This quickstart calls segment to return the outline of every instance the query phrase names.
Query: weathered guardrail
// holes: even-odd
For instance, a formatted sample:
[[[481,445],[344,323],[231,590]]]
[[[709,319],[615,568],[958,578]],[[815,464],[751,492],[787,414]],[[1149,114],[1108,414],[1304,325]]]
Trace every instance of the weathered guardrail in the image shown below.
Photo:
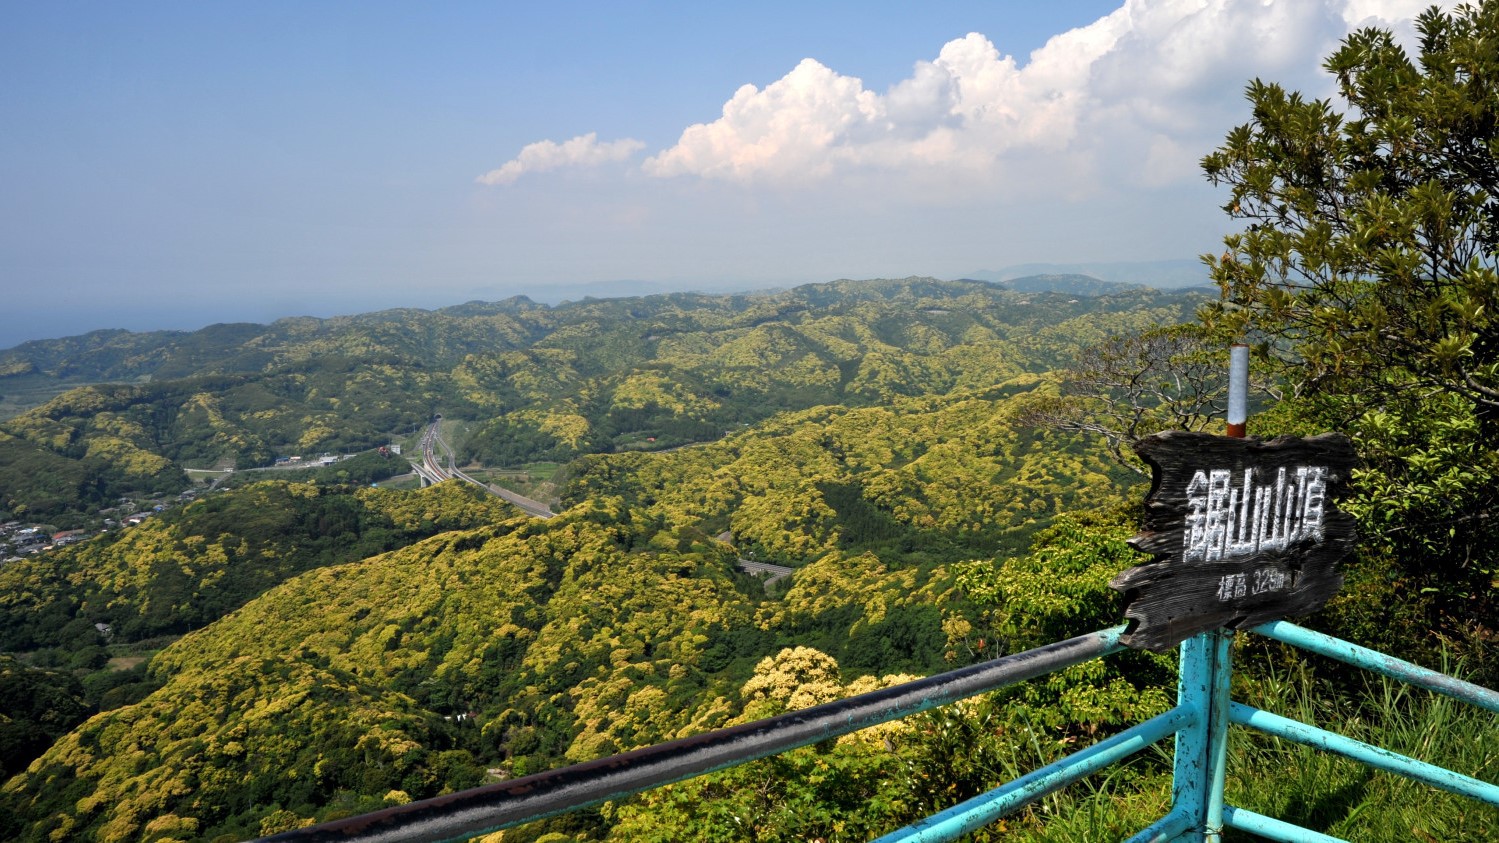
[[[860,696],[577,765],[280,834],[267,841],[431,841],[461,839],[572,811],[846,734],[1037,677],[1122,650],[1120,626]],[[1176,738],[1172,810],[1128,842],[1218,840],[1223,828],[1235,828],[1280,841],[1332,841],[1337,839],[1224,803],[1227,729],[1233,723],[1325,750],[1471,798],[1499,806],[1498,786],[1229,700],[1231,632],[1211,632],[1183,642],[1176,708],[946,811],[880,838],[880,843],[950,841],[1175,734]],[[1499,693],[1283,621],[1253,628],[1257,633],[1499,713]]]

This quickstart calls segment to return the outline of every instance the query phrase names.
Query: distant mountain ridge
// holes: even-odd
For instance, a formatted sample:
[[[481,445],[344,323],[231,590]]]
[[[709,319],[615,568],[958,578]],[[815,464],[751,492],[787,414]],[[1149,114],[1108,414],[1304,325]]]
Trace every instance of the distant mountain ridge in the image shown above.
[[[1023,293],[1059,293],[1071,295],[1092,296],[1112,295],[1134,290],[1146,289],[1146,285],[1130,283],[1105,281],[1089,275],[1068,273],[1070,274],[1044,274],[1021,277],[998,282],[1006,288]]]
[[[292,317],[268,325],[220,324],[191,333],[106,331],[58,340],[30,342],[0,355],[0,388],[17,412],[0,425],[0,514],[23,512],[63,523],[124,495],[176,493],[189,484],[182,469],[270,466],[276,456],[368,451],[418,429],[434,412],[472,422],[459,457],[493,467],[569,461],[582,454],[669,447],[710,440],[778,413],[823,405],[884,406],[897,397],[989,388],[1023,373],[1041,374],[1067,364],[1076,348],[1116,332],[1181,320],[1195,310],[1196,298],[1132,287],[1107,296],[1060,292],[1022,292],[989,282],[909,278],[834,282],[757,295],[677,294],[544,305],[519,297],[497,302],[473,302],[437,311],[402,309],[326,319]],[[1067,289],[1111,289],[1092,279],[1066,279]]]
[[[559,325],[625,310],[632,319],[662,307],[744,309],[751,302],[787,302],[786,307],[829,306],[836,302],[876,301],[893,295],[939,297],[1001,289],[1019,292],[1053,292],[1072,295],[1105,295],[1150,285],[1111,282],[1098,277],[1075,274],[1050,274],[997,280],[978,278],[944,281],[928,277],[858,280],[847,279],[780,290],[738,294],[678,292],[616,298],[589,298],[550,305],[519,295],[496,301],[473,301],[437,309],[399,308],[332,317],[288,316],[269,323],[217,323],[195,331],[167,330],[140,332],[112,328],[54,339],[28,341],[0,352],[0,380],[32,375],[61,380],[94,381],[156,380],[194,376],[253,373],[316,353],[362,357],[372,353],[449,365],[476,351],[490,352],[527,346]]]
[[[396,342],[386,351],[421,347],[422,353],[443,352],[445,343],[424,344],[433,339],[432,326],[437,323],[452,324],[550,309],[521,295],[494,302],[473,301],[439,309],[397,308],[352,315],[322,318],[303,316],[285,317],[270,323],[217,323],[194,331],[170,330],[139,332],[113,328],[54,339],[29,341],[0,352],[0,378],[38,374],[61,379],[131,380],[142,377],[171,378],[209,373],[222,374],[260,371],[270,364],[278,351],[301,344],[344,338],[355,333],[378,333]],[[496,340],[471,333],[450,338],[457,344],[485,345]],[[400,332],[390,326],[402,325]]]
[[[1194,258],[1158,261],[1053,263],[1032,263],[1013,265],[996,270],[983,270],[970,273],[964,277],[991,282],[1007,282],[1028,277],[1052,275],[1085,275],[1107,282],[1129,285],[1140,285],[1158,289],[1170,290],[1211,286],[1212,282],[1204,264]]]

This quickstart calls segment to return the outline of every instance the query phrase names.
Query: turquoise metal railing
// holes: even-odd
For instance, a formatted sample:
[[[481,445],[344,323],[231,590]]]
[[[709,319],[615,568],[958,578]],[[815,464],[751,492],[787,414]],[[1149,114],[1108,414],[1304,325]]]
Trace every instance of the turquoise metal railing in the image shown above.
[[[1164,818],[1130,839],[1129,843],[1166,843],[1170,841],[1219,841],[1224,828],[1243,830],[1283,843],[1323,843],[1337,838],[1224,803],[1228,726],[1239,725],[1347,757],[1375,768],[1494,805],[1499,805],[1499,786],[1229,700],[1231,632],[1219,631],[1196,636],[1181,645],[1178,707],[1111,740],[1139,749],[1163,737],[1154,725],[1166,718],[1177,718],[1177,729],[1172,808]],[[934,843],[952,840],[1050,792],[1044,783],[1071,770],[1087,770],[1069,781],[1095,770],[1094,756],[1124,757],[1106,741],[996,790],[881,838],[879,843]],[[1499,713],[1499,693],[1287,622],[1278,621],[1252,628],[1255,633]],[[1012,799],[1015,790],[1024,790],[1028,798]]]
[[[1359,761],[1369,766],[1499,807],[1499,786],[1467,776],[1249,706],[1229,702],[1226,713],[1229,722]],[[1499,693],[1387,655],[1279,620],[1256,627],[1252,631],[1323,656],[1378,673],[1491,711],[1499,713]],[[1339,840],[1332,837],[1242,809],[1225,808],[1221,825],[1210,827],[1208,832],[1224,827],[1248,831],[1273,840],[1290,843]],[[1221,788],[1217,797],[1221,804]]]
[[[1214,717],[1215,701],[1227,698],[1228,673],[1216,667],[1228,664],[1228,636],[1212,633],[1196,636],[1181,644],[1177,707],[1100,743],[1069,756],[1006,785],[878,839],[877,843],[936,843],[954,840],[1066,785],[1175,734],[1176,740],[1172,809],[1165,817],[1131,838],[1129,842],[1192,840],[1194,830],[1205,828],[1224,811],[1221,798],[1226,744],[1226,722]]]
[[[1020,682],[1120,651],[1121,626],[911,683],[785,715],[574,766],[277,835],[272,841],[372,841],[462,839],[596,804],[813,743]],[[1318,843],[1336,838],[1224,803],[1229,725],[1239,725],[1327,751],[1490,804],[1499,805],[1498,786],[1232,701],[1229,695],[1232,631],[1199,634],[1181,644],[1177,706],[1165,713],[945,811],[880,838],[878,843],[948,842],[1174,735],[1175,743],[1172,807],[1163,818],[1129,839],[1128,843],[1218,842],[1226,827],[1289,843]],[[1283,621],[1254,627],[1253,632],[1499,713],[1499,693]]]

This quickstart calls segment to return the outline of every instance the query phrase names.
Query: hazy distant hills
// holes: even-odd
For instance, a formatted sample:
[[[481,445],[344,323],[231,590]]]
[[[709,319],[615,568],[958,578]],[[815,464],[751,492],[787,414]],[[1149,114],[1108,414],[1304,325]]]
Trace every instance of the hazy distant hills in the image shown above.
[[[1145,285],[1104,281],[1089,275],[1077,274],[1041,274],[1010,279],[998,282],[1005,287],[1018,292],[1035,293],[1051,292],[1082,296],[1096,296],[1120,294],[1128,291],[1141,289]]]
[[[157,379],[261,371],[279,364],[322,354],[371,354],[450,361],[474,349],[490,350],[527,344],[534,337],[512,317],[549,309],[521,296],[496,302],[472,302],[438,310],[396,309],[332,318],[288,317],[269,324],[241,323],[214,324],[195,331],[150,331],[103,330],[72,337],[27,342],[0,353],[0,378],[36,375],[59,379],[126,381],[144,377]]]
[[[0,352],[0,392],[7,381],[34,375],[57,381],[110,382],[258,372],[320,355],[375,356],[422,360],[429,365],[449,365],[472,353],[489,353],[528,346],[558,329],[618,318],[636,320],[668,311],[755,312],[755,320],[766,306],[779,313],[810,307],[850,306],[893,296],[948,296],[965,292],[1009,290],[1095,296],[1117,294],[1137,285],[1078,274],[1048,274],[1000,279],[869,281],[840,281],[756,294],[677,293],[612,299],[588,299],[551,306],[520,296],[494,302],[476,301],[435,310],[397,309],[330,318],[290,317],[267,324],[243,323],[214,324],[196,331],[150,331],[103,330],[56,339],[30,341]]]
[[[803,300],[816,307],[840,299],[851,303],[885,296],[889,282],[842,280],[828,284],[808,284],[789,290],[731,294],[670,293],[614,298],[589,298],[547,306],[520,295],[493,302],[475,301],[434,310],[402,308],[330,318],[288,317],[269,323],[219,323],[194,331],[170,330],[140,332],[112,329],[54,339],[29,341],[0,352],[0,383],[32,375],[58,381],[126,381],[262,371],[279,363],[320,353],[369,353],[422,358],[434,363],[450,363],[468,353],[521,347],[544,336],[551,327],[628,311],[631,318],[663,306],[741,308],[752,302]],[[927,293],[943,288],[944,294],[964,285],[981,289],[993,283],[1017,292],[1048,292],[1088,296],[1115,295],[1137,287],[1171,289],[1195,283],[1183,267],[1166,271],[1186,261],[1144,265],[1108,264],[1076,265],[1088,273],[1057,265],[1029,265],[993,272],[980,272],[953,283],[924,278]],[[1026,274],[1019,270],[1047,268],[1057,271]],[[907,292],[920,292],[906,279]],[[1167,267],[1153,275],[1149,267]],[[1115,272],[1108,267],[1136,267]]]
[[[430,311],[403,309],[327,319],[293,318],[268,324],[216,324],[196,332],[105,332],[24,344],[0,355],[0,394],[35,394],[34,405],[0,424],[0,514],[23,511],[66,522],[69,513],[132,491],[171,492],[186,484],[180,468],[266,466],[278,455],[365,451],[407,435],[435,412],[473,422],[461,455],[488,465],[510,465],[633,448],[663,448],[721,437],[725,431],[781,413],[820,405],[881,406],[897,398],[988,387],[1025,372],[1041,373],[1069,363],[1077,348],[1116,332],[1183,319],[1195,309],[1194,297],[1069,277],[1039,281],[1067,292],[1019,291],[984,281],[940,281],[928,278],[835,282],[758,295],[676,294],[543,305],[521,297]]]
[[[994,282],[1006,282],[1033,277],[1083,275],[1114,284],[1135,285],[1167,290],[1212,286],[1206,267],[1200,261],[1193,259],[1141,262],[1040,263],[1014,265],[997,270],[987,270],[970,273],[965,277]]]

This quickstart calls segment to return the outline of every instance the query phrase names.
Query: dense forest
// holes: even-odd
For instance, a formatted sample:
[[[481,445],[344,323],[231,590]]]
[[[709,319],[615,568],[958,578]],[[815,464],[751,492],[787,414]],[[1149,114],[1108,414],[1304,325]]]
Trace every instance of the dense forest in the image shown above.
[[[1121,599],[1106,583],[1135,559],[1126,545],[1143,479],[1089,424],[1101,398],[1078,391],[1085,372],[1134,365],[1153,373],[1213,355],[1199,329],[1179,324],[1207,299],[1137,290],[1097,299],[910,280],[806,287],[765,302],[701,299],[672,344],[628,314],[683,309],[681,297],[587,303],[569,366],[554,366],[558,331],[515,351],[471,352],[413,395],[401,391],[417,377],[389,362],[387,385],[343,357],[302,393],[337,411],[382,397],[397,424],[368,441],[393,441],[460,382],[468,393],[440,406],[468,461],[483,466],[559,460],[554,519],[534,520],[474,487],[451,482],[417,491],[370,488],[318,475],[232,484],[130,528],[0,568],[0,646],[13,653],[2,679],[9,781],[0,792],[9,835],[22,839],[238,839],[547,769],[859,692],[1118,623]],[[863,838],[982,790],[1006,769],[1003,735],[1026,729],[1030,764],[1168,707],[1172,659],[1135,653],[965,706],[519,832],[513,839],[677,839],[703,832],[754,839]],[[234,417],[234,435],[286,443],[255,423],[298,413],[265,384],[293,382],[285,368],[254,375],[197,374],[131,386],[85,385],[9,422],[16,438],[54,459],[82,465],[123,418],[180,418],[177,396],[228,407],[222,395],[255,388],[266,406]],[[191,428],[173,421],[135,439],[134,449],[178,470]],[[1384,592],[1349,593],[1326,614],[1337,629],[1358,631],[1381,607]],[[792,566],[797,574],[771,587],[735,568],[745,558]],[[500,435],[563,429],[537,421],[573,411],[578,436],[559,452],[557,438]],[[1134,771],[1149,793],[1168,775],[1160,763]],[[1221,399],[1221,376],[1178,401]],[[241,459],[225,438],[212,459]],[[199,393],[215,377],[226,393]]]
[[[26,343],[0,356],[0,393],[88,382],[0,423],[0,515],[69,526],[121,496],[172,493],[189,485],[182,469],[269,466],[277,456],[364,451],[411,434],[436,411],[475,423],[462,445],[463,457],[492,466],[637,448],[656,450],[723,437],[726,431],[788,411],[821,405],[876,406],[900,397],[993,386],[1023,373],[1041,374],[1063,364],[1079,342],[1189,315],[1196,301],[1138,289],[1090,299],[1058,293],[1016,294],[994,284],[911,280],[817,285],[761,296],[672,295],[542,306],[521,299],[427,311],[395,311],[329,320],[289,319],[267,326],[216,326],[193,333],[101,332],[67,340]]]
[[[39,689],[70,703],[45,716],[19,703],[7,710],[6,741],[18,748],[2,798],[17,837],[88,835],[102,839],[239,838],[603,755],[779,709],[785,690],[759,689],[801,657],[815,661],[822,685],[801,683],[817,700],[1033,645],[1074,626],[1111,621],[1108,564],[1087,565],[1078,582],[1058,581],[1064,605],[1014,618],[978,594],[976,560],[1012,560],[1018,576],[1031,543],[1108,528],[1057,520],[1073,509],[1121,512],[1134,475],[1084,435],[1030,424],[1026,414],[1058,394],[1057,370],[1094,342],[1186,318],[1204,299],[1135,289],[1100,298],[911,279],[811,286],[761,297],[667,296],[540,308],[523,302],[230,331],[219,338],[280,351],[259,358],[197,338],[111,334],[32,349],[27,377],[68,372],[138,381],[81,385],[5,423],[17,452],[102,475],[93,498],[25,498],[26,484],[12,486],[13,513],[69,512],[127,487],[138,494],[192,466],[260,461],[286,451],[399,443],[439,408],[466,462],[487,467],[558,461],[555,519],[535,521],[473,487],[449,483],[411,492],[351,485],[349,460],[330,475],[231,483],[128,529],[0,567],[0,647],[20,655],[6,676],[19,700]],[[1087,709],[1107,723],[1160,707],[1170,669],[1149,660]],[[797,575],[771,587],[735,568],[741,558],[793,566]],[[518,325],[481,343],[473,319]],[[582,835],[607,836],[616,822],[594,813]]]
[[[1260,81],[1247,89],[1253,116],[1202,163],[1243,228],[1210,263],[1219,295],[1123,289],[1063,277],[1067,290],[919,279],[821,284],[757,296],[671,295],[542,306],[524,300],[160,334],[109,332],[20,347],[0,356],[0,386],[48,398],[0,424],[0,479],[7,518],[68,524],[125,495],[168,495],[191,484],[187,470],[262,467],[283,455],[408,445],[433,415],[473,471],[547,464],[554,518],[530,518],[473,485],[369,488],[375,457],[356,469],[221,484],[136,525],[0,567],[1,837],[22,840],[233,840],[275,833],[793,710],[1118,624],[1123,600],[1107,583],[1141,558],[1131,548],[1147,480],[1128,442],[1158,429],[1221,431],[1227,344],[1248,339],[1254,359],[1252,435],[1348,433],[1361,460],[1343,507],[1356,518],[1361,544],[1342,569],[1345,586],[1307,625],[1492,686],[1499,683],[1495,494],[1499,486],[1499,389],[1493,97],[1499,5],[1422,15],[1420,64],[1378,29],[1355,33],[1327,62],[1350,114]],[[496,841],[863,840],[945,807],[1170,707],[1175,657],[1129,651],[1002,692],[495,836]],[[1482,840],[1499,838],[1499,810],[1409,788],[1355,766],[1252,735],[1234,738],[1227,787],[1231,802],[1350,840]],[[1235,696],[1492,780],[1499,758],[1494,721],[1241,635],[1237,636]],[[1119,840],[1159,818],[1171,800],[1170,760],[1148,752],[1078,792],[1053,795],[977,834],[977,839]],[[745,559],[794,569],[774,585],[740,570]]]

